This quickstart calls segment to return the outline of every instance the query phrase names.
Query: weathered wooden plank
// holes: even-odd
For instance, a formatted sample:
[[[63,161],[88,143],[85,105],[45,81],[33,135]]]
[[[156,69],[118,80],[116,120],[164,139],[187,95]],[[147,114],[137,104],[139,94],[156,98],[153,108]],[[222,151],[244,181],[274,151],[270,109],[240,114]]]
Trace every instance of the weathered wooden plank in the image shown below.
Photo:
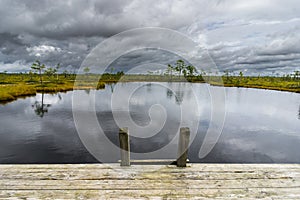
[[[184,171],[182,170],[197,171],[225,171],[242,170],[247,171],[255,169],[261,170],[266,169],[284,170],[289,171],[287,170],[293,169],[300,170],[300,164],[209,164],[205,163],[197,164],[191,164],[191,167],[185,168],[177,168],[171,165],[169,166],[159,166],[155,165],[151,166],[139,165],[132,166],[129,168],[124,168],[120,167],[118,163],[109,163],[107,164],[37,164],[22,164],[12,165],[10,164],[0,165],[0,170],[5,169],[9,169],[13,170],[18,169],[51,169],[55,170],[60,169],[114,169],[120,169],[125,170],[129,169],[140,170],[138,169],[145,170],[162,169],[162,168],[166,169],[175,168],[171,170],[177,170]]]
[[[129,180],[150,179],[154,179],[158,178],[152,174],[156,172],[143,173],[142,175],[137,175],[140,173],[124,173],[117,171],[110,170],[96,171],[85,171],[81,170],[79,171],[49,171],[51,172],[43,171],[36,171],[22,172],[16,173],[13,171],[5,171],[0,173],[0,179],[4,180],[5,179],[19,179],[27,180],[25,179],[34,180],[65,180],[63,179],[72,180],[99,180],[108,179],[112,180],[119,179]],[[279,179],[296,178],[300,178],[300,172],[276,172],[272,171],[268,172],[261,171],[253,172],[220,172],[216,173],[206,172],[185,172],[184,174],[179,172],[170,172],[164,171],[159,173],[160,178],[167,178],[171,180],[180,178],[185,177],[185,179],[196,180],[226,180],[249,179]]]
[[[261,179],[229,180],[187,180],[183,178],[178,180],[161,179],[152,180],[148,179],[134,180],[130,181],[126,180],[21,180],[23,181],[15,180],[0,180],[0,190],[5,190],[14,189],[18,190],[31,189],[50,189],[54,190],[65,189],[65,190],[70,189],[74,190],[78,189],[99,190],[104,190],[112,188],[118,190],[135,188],[136,189],[149,189],[149,190],[165,188],[166,189],[179,189],[183,188],[196,189],[208,189],[215,188],[230,189],[253,188],[298,188],[300,191],[300,179],[267,179],[259,180]]]
[[[291,177],[299,177],[300,168],[271,168],[252,168],[248,167],[238,168],[228,165],[228,168],[222,171],[213,169],[210,166],[210,169],[206,168],[205,170],[201,169],[201,165],[194,165],[197,167],[186,168],[183,170],[178,170],[178,168],[170,166],[142,166],[144,167],[137,166],[131,167],[127,169],[121,168],[105,168],[101,167],[97,168],[90,168],[90,165],[86,165],[86,168],[74,168],[69,164],[70,168],[57,168],[51,165],[51,168],[23,168],[23,165],[12,166],[4,168],[0,166],[0,178],[17,178],[17,177],[26,179],[28,176],[32,179],[38,176],[42,179],[45,178],[52,179],[50,178],[56,179],[71,178],[76,179],[76,177],[88,177],[89,179],[99,177],[99,179],[116,176],[121,178],[124,177],[124,178],[137,177],[136,174],[143,173],[145,176],[148,172],[150,177],[152,177],[152,173],[158,173],[163,176],[168,176],[168,173],[172,173],[174,175],[170,178],[178,176],[182,176],[183,172],[186,178],[196,178],[211,177],[216,176],[222,178],[235,176],[236,177],[243,178],[241,177],[249,178],[253,175],[256,176],[252,178],[262,178]]]
[[[155,173],[153,172],[160,173],[183,173],[187,174],[191,173],[198,174],[206,174],[208,173],[213,174],[246,173],[264,173],[268,174],[277,173],[299,173],[300,171],[299,169],[291,169],[287,170],[277,169],[271,169],[259,170],[255,169],[245,170],[240,169],[219,171],[210,171],[204,170],[206,171],[184,170],[182,170],[184,171],[161,168],[163,169],[141,170],[137,169],[125,170],[124,171],[117,169],[8,169],[0,170],[0,176],[6,174],[15,174],[16,172],[21,173],[54,173],[52,174],[61,173],[81,174],[84,173],[111,173],[109,172],[128,174],[149,173]]]
[[[0,191],[0,199],[6,199],[10,198],[17,199],[25,199],[29,197],[32,199],[134,199],[172,199],[176,198],[181,199],[248,199],[300,199],[300,193],[299,189],[289,189],[283,188],[275,189],[269,188],[260,190],[256,189],[235,189],[225,190],[216,189],[194,190],[188,190],[184,189],[180,190],[109,190],[105,191],[93,190],[41,190],[37,191],[29,190],[16,191],[10,190],[4,190]]]
[[[226,199],[243,198],[252,199],[256,198],[265,199],[300,199],[300,165],[284,165],[226,164],[192,164],[186,168],[178,168],[175,166],[141,165],[132,166],[128,168],[123,168],[116,164],[107,165],[95,164],[88,164],[86,165],[0,165],[0,199],[18,199],[26,198],[51,199],[55,198],[64,199],[81,199],[85,198],[100,199],[107,199],[120,198],[124,199],[141,198],[175,198],[186,199],[195,198],[199,199],[206,198],[222,198]]]
[[[91,171],[82,171],[48,171],[36,172],[32,171],[26,172],[16,172],[10,171],[0,172],[0,179],[20,179],[43,180],[54,180],[58,179],[79,180],[92,180],[115,179],[122,179],[126,180],[135,179],[155,179],[161,177],[161,178],[165,177],[171,180],[174,179],[182,178],[194,180],[201,179],[207,179],[211,180],[218,179],[222,180],[249,179],[277,179],[282,178],[286,179],[291,177],[296,178],[300,177],[300,171],[291,171],[287,172],[283,171],[270,171],[266,172],[262,171],[253,171],[245,172],[241,171],[229,172],[181,172],[165,171],[143,172],[124,172],[112,170],[107,170],[99,171],[95,170]]]

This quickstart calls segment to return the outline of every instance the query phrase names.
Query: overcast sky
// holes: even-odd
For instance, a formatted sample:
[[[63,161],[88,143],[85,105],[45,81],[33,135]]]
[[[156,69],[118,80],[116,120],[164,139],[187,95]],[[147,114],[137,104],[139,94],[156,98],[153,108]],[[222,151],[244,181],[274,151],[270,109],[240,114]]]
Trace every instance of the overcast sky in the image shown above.
[[[0,0],[0,72],[5,70],[13,72],[28,70],[34,60],[39,59],[48,66],[53,66],[58,63],[69,70],[78,68],[91,50],[102,41],[116,34],[133,28],[154,27],[161,27],[176,30],[188,36],[202,47],[207,49],[210,55],[220,70],[243,71],[247,74],[266,74],[289,73],[300,69],[300,0],[183,0],[179,1],[167,0],[162,1],[150,0],[66,0],[62,1],[44,0]],[[142,50],[133,52],[115,61],[118,65],[113,67],[137,65],[142,61],[149,63],[157,63],[156,67],[173,62],[177,59],[174,55],[165,52]]]

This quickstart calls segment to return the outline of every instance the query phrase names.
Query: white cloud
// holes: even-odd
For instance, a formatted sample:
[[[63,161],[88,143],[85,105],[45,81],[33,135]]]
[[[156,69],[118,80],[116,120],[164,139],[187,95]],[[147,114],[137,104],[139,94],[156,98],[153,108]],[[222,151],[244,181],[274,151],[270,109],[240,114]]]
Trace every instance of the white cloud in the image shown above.
[[[47,55],[50,53],[55,52],[59,52],[63,51],[58,47],[55,47],[47,45],[41,45],[39,46],[27,47],[26,49],[29,53],[29,55],[33,55],[39,57]]]

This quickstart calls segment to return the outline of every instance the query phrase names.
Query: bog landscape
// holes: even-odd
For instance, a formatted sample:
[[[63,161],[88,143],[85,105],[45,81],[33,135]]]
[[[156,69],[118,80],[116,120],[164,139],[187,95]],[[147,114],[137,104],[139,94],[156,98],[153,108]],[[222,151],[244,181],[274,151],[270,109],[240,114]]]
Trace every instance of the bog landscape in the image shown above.
[[[139,0],[67,0],[61,1],[39,0],[0,0],[0,199],[213,199],[300,199],[300,0],[183,0],[153,1]]]
[[[241,87],[267,89],[300,93],[300,72],[295,70],[292,74],[287,74],[280,76],[244,76],[242,71],[237,74],[233,74],[228,71],[223,72],[223,74],[214,74],[203,71],[198,72],[195,67],[185,65],[184,61],[178,60],[176,66],[168,65],[163,73],[155,74],[152,72],[148,74],[136,74],[126,75],[123,79],[124,71],[119,71],[114,73],[96,74],[90,74],[88,66],[85,70],[86,74],[78,74],[65,70],[61,73],[58,71],[60,67],[59,63],[56,67],[47,67],[38,60],[33,63],[29,72],[23,72],[11,74],[6,72],[1,72],[0,87],[0,101],[3,103],[14,100],[19,97],[34,95],[38,92],[53,93],[58,92],[69,91],[75,89],[100,89],[105,87],[105,83],[115,83],[119,81],[128,82],[151,81],[158,82],[177,82],[206,83],[212,85],[216,85],[228,87]],[[222,83],[215,81],[216,77],[222,77]],[[78,80],[78,84],[74,84],[76,77]]]

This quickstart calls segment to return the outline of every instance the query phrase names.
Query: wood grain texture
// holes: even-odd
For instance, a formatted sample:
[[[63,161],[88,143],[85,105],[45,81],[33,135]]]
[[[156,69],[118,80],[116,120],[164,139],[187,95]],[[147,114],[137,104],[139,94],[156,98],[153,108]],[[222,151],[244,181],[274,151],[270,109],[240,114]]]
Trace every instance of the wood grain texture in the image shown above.
[[[283,165],[277,164],[190,164],[185,168],[179,168],[173,165],[133,165],[129,167],[122,167],[117,164],[80,164],[78,165],[0,165],[0,199],[114,199],[193,199],[214,199],[218,198],[225,199],[236,199],[240,198],[251,199],[300,199],[300,165],[294,164],[287,164]]]

